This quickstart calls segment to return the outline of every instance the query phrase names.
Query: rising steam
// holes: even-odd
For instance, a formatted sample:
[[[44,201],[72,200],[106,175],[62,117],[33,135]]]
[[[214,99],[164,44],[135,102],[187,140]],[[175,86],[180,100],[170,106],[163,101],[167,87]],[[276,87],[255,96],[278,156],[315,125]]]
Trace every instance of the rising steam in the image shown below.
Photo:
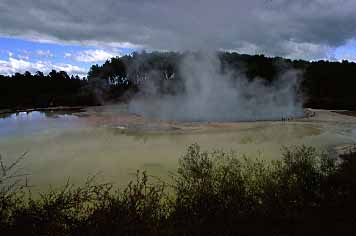
[[[164,95],[158,94],[153,86],[149,86],[151,97],[146,97],[140,96],[132,100],[129,104],[129,111],[144,116],[158,118],[164,120],[189,121],[244,121],[267,120],[279,120],[283,118],[303,116],[302,104],[297,95],[300,73],[294,70],[289,70],[282,73],[276,81],[271,84],[266,84],[265,80],[257,79],[249,82],[244,75],[231,72],[221,72],[221,63],[216,54],[199,54],[199,56],[193,55],[186,56],[181,63],[179,70],[184,80],[185,92],[177,95]]]

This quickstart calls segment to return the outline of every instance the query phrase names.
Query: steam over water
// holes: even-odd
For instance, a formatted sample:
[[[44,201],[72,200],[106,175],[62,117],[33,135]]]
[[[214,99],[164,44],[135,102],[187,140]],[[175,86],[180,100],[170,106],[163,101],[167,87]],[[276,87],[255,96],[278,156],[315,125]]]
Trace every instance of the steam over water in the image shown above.
[[[152,88],[151,96],[139,96],[129,103],[129,111],[141,115],[148,117],[153,117],[165,120],[188,121],[244,121],[267,120],[278,120],[289,117],[299,117],[303,115],[302,103],[297,94],[299,79],[299,71],[291,70],[281,72],[279,78],[271,84],[266,84],[266,81],[258,78],[252,81],[248,81],[242,73],[238,74],[231,71],[221,72],[221,62],[215,54],[207,54],[191,55],[184,58],[179,69],[184,80],[185,92],[177,95],[164,95],[156,93],[154,86],[146,86]]]

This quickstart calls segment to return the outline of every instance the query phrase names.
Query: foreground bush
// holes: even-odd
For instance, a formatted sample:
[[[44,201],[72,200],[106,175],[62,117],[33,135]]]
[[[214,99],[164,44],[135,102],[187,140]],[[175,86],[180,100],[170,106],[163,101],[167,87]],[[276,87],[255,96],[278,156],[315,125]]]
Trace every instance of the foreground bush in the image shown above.
[[[343,161],[339,163],[325,154],[317,152],[314,148],[302,146],[284,150],[281,160],[269,163],[237,156],[234,152],[215,151],[210,153],[202,151],[196,144],[189,147],[186,154],[180,159],[179,167],[171,185],[162,183],[152,184],[145,172],[138,172],[136,180],[123,189],[113,190],[113,186],[96,184],[91,179],[82,187],[74,187],[67,184],[65,188],[44,193],[38,198],[28,197],[23,188],[13,189],[6,188],[5,174],[0,179],[0,183],[3,187],[0,194],[0,235],[262,235],[342,235],[355,233],[356,217],[356,155],[352,153],[343,157]]]

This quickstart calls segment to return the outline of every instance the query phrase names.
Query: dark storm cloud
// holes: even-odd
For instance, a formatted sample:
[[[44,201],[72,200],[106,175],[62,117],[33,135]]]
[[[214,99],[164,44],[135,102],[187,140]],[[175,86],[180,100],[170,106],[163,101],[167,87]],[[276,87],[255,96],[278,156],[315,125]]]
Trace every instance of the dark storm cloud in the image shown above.
[[[0,35],[55,40],[66,42],[96,43],[100,44],[127,43],[153,49],[165,49],[172,50],[205,48],[236,50],[249,53],[264,53],[272,55],[295,57],[303,57],[307,59],[322,58],[326,56],[328,48],[340,46],[356,36],[356,1],[352,0],[223,0],[219,1],[205,0],[107,0],[103,1],[93,0],[1,0],[0,5]]]

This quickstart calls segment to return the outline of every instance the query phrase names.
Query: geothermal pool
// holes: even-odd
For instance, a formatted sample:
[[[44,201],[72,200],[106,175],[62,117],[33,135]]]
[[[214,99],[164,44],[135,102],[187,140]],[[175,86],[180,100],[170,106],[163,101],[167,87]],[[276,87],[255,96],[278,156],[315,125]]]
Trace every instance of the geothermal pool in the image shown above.
[[[128,114],[126,105],[107,105],[107,106],[65,110],[32,111],[15,113],[1,113],[0,118],[0,152],[5,162],[10,163],[23,153],[28,152],[25,159],[20,163],[20,172],[30,174],[29,178],[30,184],[39,189],[54,185],[62,185],[70,178],[71,183],[83,183],[88,176],[97,174],[97,180],[101,182],[110,182],[121,185],[127,183],[133,176],[137,169],[145,169],[152,175],[165,178],[176,170],[179,157],[184,154],[187,146],[193,143],[198,143],[206,150],[220,149],[237,151],[239,153],[268,160],[280,158],[281,147],[299,144],[311,145],[321,149],[332,149],[338,146],[351,144],[356,142],[356,117],[348,116],[325,110],[313,110],[316,116],[309,118],[302,118],[285,122],[281,121],[247,122],[195,122],[187,123],[172,122],[149,119],[133,114]]]

